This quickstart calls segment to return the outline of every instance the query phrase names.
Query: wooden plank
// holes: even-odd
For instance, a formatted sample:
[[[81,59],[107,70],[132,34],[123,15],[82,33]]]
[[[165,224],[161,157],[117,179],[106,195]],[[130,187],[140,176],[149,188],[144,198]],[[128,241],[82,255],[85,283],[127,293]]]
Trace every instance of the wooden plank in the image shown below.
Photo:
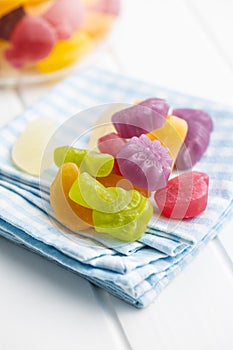
[[[187,93],[208,98],[214,100],[232,105],[233,77],[231,69],[223,61],[221,55],[218,55],[213,44],[205,34],[202,28],[188,7],[185,0],[151,0],[134,2],[127,0],[123,4],[123,12],[112,42],[119,61],[121,62],[122,70],[133,77],[137,77],[150,82]],[[233,32],[233,23],[231,23],[231,32]],[[221,31],[221,26],[217,26],[218,30]]]
[[[1,333],[0,348],[5,350],[16,349],[55,349],[92,349],[129,349],[121,335],[112,314],[108,311],[108,305],[104,309],[96,296],[90,283],[74,274],[55,265],[36,255],[14,245],[0,237],[0,264],[1,296],[0,300],[1,320]]]
[[[132,349],[137,350],[145,349],[152,350],[156,348],[162,350],[178,349],[201,350],[209,349],[216,350],[222,349],[227,350],[232,349],[233,339],[232,327],[233,317],[233,287],[232,270],[227,268],[223,257],[219,252],[216,242],[211,242],[207,248],[165,289],[154,303],[146,309],[142,310],[137,310],[121,302],[115,298],[111,297],[115,310],[125,332]]]

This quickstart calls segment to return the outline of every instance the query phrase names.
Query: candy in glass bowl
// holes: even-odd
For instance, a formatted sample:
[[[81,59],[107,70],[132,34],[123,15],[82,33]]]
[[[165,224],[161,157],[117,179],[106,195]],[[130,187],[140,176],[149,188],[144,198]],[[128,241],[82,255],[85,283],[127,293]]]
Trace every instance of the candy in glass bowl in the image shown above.
[[[54,77],[60,76],[68,71],[76,65],[85,62],[99,48],[110,31],[120,11],[120,0],[0,0],[0,83],[7,84],[7,83],[30,82],[38,81]]]

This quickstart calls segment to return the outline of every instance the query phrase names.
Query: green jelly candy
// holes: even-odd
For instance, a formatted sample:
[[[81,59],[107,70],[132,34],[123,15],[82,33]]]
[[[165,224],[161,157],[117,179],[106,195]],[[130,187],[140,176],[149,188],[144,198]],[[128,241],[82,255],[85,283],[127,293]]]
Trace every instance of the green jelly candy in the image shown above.
[[[90,151],[84,149],[80,149],[68,146],[64,146],[55,149],[54,154],[54,160],[55,164],[59,167],[65,163],[71,162],[76,164],[80,169],[81,172],[86,172],[93,176],[98,177],[104,177],[108,176],[111,172],[113,168],[114,164],[114,157],[108,154],[101,153]]]
[[[109,154],[101,153],[91,151],[87,153],[87,154],[83,160],[80,170],[82,172],[87,172],[91,175],[95,177],[105,177],[109,175],[112,171],[114,164],[114,158],[113,156]]]
[[[97,232],[106,233],[117,239],[125,241],[134,241],[140,238],[145,231],[148,223],[152,216],[153,212],[153,208],[151,202],[137,191],[134,190],[129,191],[131,194],[131,202],[122,210],[115,213],[109,213],[93,210],[92,216],[95,229]]]
[[[75,163],[79,168],[85,156],[87,155],[88,151],[83,149],[80,149],[68,146],[64,146],[62,147],[56,148],[54,152],[54,160],[55,164],[59,167],[65,163],[72,162],[70,163]]]
[[[106,188],[98,181],[89,175],[89,174],[85,172],[80,174],[77,180],[73,184],[69,192],[69,196],[71,200],[82,206],[100,211],[104,213],[115,213],[122,210],[129,204],[132,199],[132,195],[130,191],[126,191],[119,187],[112,187]]]

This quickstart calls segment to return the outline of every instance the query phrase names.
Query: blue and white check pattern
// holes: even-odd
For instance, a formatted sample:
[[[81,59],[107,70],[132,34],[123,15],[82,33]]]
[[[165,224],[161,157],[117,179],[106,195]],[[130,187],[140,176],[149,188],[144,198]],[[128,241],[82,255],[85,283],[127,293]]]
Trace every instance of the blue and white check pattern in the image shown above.
[[[233,173],[232,169],[233,155],[232,135],[233,131],[233,112],[211,102],[170,91],[95,68],[91,68],[65,79],[43,99],[0,131],[0,234],[9,239],[57,262],[137,307],[144,307],[151,303],[162,289],[174,278],[199,251],[203,246],[219,232],[222,225],[231,211],[233,188]],[[210,177],[209,200],[207,210],[197,218],[180,222],[163,218],[155,215],[149,224],[146,232],[139,241],[132,243],[124,243],[113,239],[103,234],[97,234],[91,231],[75,233],[63,227],[56,221],[49,203],[49,195],[45,192],[41,192],[38,178],[22,173],[11,162],[10,155],[13,144],[28,123],[39,117],[50,117],[59,125],[81,110],[104,103],[117,102],[131,103],[138,98],[145,98],[155,96],[166,98],[172,107],[190,107],[203,109],[210,113],[214,121],[214,127],[209,148],[199,163],[195,166],[195,170],[206,172]],[[77,127],[77,133],[92,126],[95,121],[91,113],[88,118],[82,119]]]

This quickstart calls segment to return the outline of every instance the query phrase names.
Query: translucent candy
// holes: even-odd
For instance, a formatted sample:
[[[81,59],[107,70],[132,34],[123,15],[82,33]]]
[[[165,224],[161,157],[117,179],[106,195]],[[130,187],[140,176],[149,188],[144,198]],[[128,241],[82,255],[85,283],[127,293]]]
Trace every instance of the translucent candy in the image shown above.
[[[14,163],[17,166],[22,170],[32,175],[40,176],[41,163],[44,153],[48,143],[56,128],[55,123],[47,118],[39,118],[28,124],[26,128],[18,138],[15,143],[13,147],[11,156]]]
[[[17,23],[25,16],[25,12],[23,8],[22,7],[18,7],[20,8],[15,9],[9,13],[4,16],[0,18],[0,38],[4,39],[5,40],[9,40],[13,30]]]
[[[98,147],[100,151],[100,152],[105,153],[111,154],[114,158],[118,154],[122,147],[126,144],[126,140],[120,137],[118,134],[114,133],[110,133],[110,134],[105,135],[98,139]]]
[[[88,12],[86,15],[84,23],[82,27],[82,31],[83,30],[89,34],[91,38],[95,40],[103,37],[107,35],[109,32],[114,22],[115,18],[114,16],[108,14],[104,14],[96,12]]]
[[[96,180],[106,187],[120,187],[128,191],[134,189],[136,190],[146,197],[150,197],[151,194],[150,191],[144,189],[134,185],[128,180],[122,176],[112,173],[106,177],[96,178]]]
[[[161,128],[166,120],[169,107],[165,100],[155,98],[151,98],[133,106],[122,110],[112,115],[112,121],[119,135],[123,138],[130,138],[134,136],[139,136],[146,133],[158,128]]]
[[[28,15],[33,16],[40,16],[46,12],[47,12],[50,7],[54,4],[56,0],[48,0],[41,2],[37,3],[33,2],[33,3],[30,2],[25,4],[24,7],[25,10]]]
[[[142,188],[152,191],[156,190],[159,188],[166,186],[171,171],[172,159],[168,153],[168,149],[161,145],[160,141],[156,140],[152,141],[146,135],[142,135],[139,137],[134,137],[128,141],[118,154],[116,158],[122,175],[136,185]]]
[[[95,229],[98,232],[106,233],[120,240],[127,241],[134,241],[140,238],[145,231],[148,223],[152,216],[153,212],[153,208],[151,202],[137,191],[135,189],[130,191],[131,197],[131,201],[127,204],[123,210],[118,212],[112,213],[104,213],[100,211],[93,210],[93,221]]]
[[[162,145],[168,149],[169,151],[169,155],[173,158],[172,169],[173,167],[176,159],[182,145],[187,134],[188,128],[187,122],[184,120],[180,118],[173,116],[168,116],[162,128],[157,129],[146,135],[152,140],[156,139],[160,141]]]
[[[0,17],[1,17],[14,10],[22,5],[26,0],[8,0],[4,1],[0,0]]]
[[[113,168],[114,163],[114,159],[111,155],[107,154],[89,151],[67,146],[60,147],[54,150],[54,161],[57,166],[59,166],[64,163],[69,162],[73,162],[79,167],[81,172],[87,172],[91,175],[100,177],[104,176],[108,176],[111,172]]]
[[[51,8],[44,14],[43,13],[43,18],[51,24],[56,31],[59,40],[65,40],[71,37],[74,32],[81,28],[84,20],[85,14],[85,9],[82,0],[57,0]]]
[[[119,187],[111,187],[107,188],[98,181],[92,177],[87,173],[83,172],[85,173],[81,173],[77,180],[73,184],[69,193],[69,197],[75,202],[87,208],[94,209],[107,213],[114,213],[124,209],[127,204],[131,201],[131,195],[130,191],[126,191]]]
[[[73,64],[80,59],[92,49],[93,45],[92,39],[90,38],[88,34],[83,31],[78,31],[70,39],[63,41],[58,41],[49,55],[37,64],[37,69],[42,73],[50,73],[66,67]]]
[[[174,109],[173,114],[185,120],[188,124],[188,132],[183,145],[180,150],[175,163],[177,168],[182,170],[187,169],[192,167],[199,161],[206,150],[209,144],[210,138],[210,134],[213,128],[213,122],[209,114],[204,111],[200,110],[190,109],[184,108],[186,109]]]
[[[44,20],[41,18],[25,16],[16,26],[13,31],[11,37],[11,41],[12,47],[6,50],[5,54],[6,58],[14,67],[19,68],[30,62],[34,62],[44,58],[50,53],[56,41],[56,34],[52,27]]]
[[[71,187],[79,175],[79,170],[76,164],[71,163],[67,163],[62,165],[57,174],[50,188],[50,202],[55,212],[56,218],[62,223],[71,229],[76,231],[85,229],[93,225],[92,216],[92,210],[86,208],[81,206],[74,202],[69,198],[69,192]]]
[[[157,190],[154,197],[159,209],[163,215],[169,218],[180,219],[185,219],[195,217],[202,213],[206,209],[208,198],[208,188],[209,178],[207,174],[199,172],[187,172],[168,181],[167,187]]]

